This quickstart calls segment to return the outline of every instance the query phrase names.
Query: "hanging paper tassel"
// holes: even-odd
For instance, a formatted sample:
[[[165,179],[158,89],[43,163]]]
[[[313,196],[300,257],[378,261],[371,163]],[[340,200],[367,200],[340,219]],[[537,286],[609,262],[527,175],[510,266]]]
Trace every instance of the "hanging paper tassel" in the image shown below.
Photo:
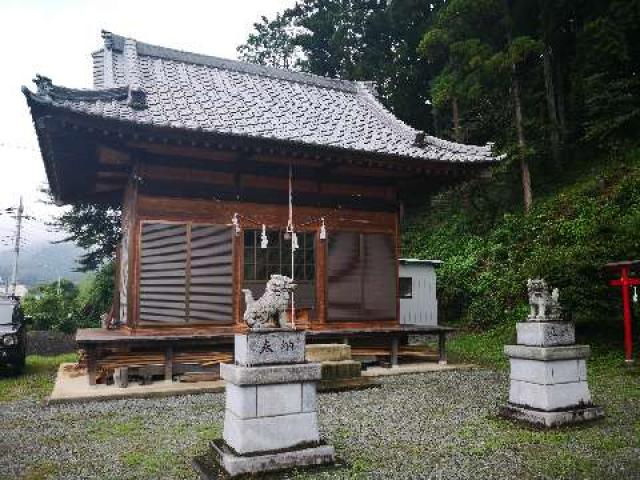
[[[638,303],[638,295],[637,288],[635,285],[633,289],[634,290],[633,297],[633,301],[634,303]]]
[[[321,223],[320,232],[319,236],[320,240],[326,240],[327,236],[327,234],[325,225],[324,218],[321,218]]]
[[[238,236],[239,236],[240,232],[241,232],[238,215],[239,214],[235,213],[234,214],[232,218],[232,224],[234,227],[235,235]]]
[[[296,251],[299,247],[297,234],[294,232],[292,232],[292,250]]]
[[[268,245],[268,240],[266,232],[266,228],[265,224],[262,225],[261,240],[261,247],[262,249],[266,249]]]

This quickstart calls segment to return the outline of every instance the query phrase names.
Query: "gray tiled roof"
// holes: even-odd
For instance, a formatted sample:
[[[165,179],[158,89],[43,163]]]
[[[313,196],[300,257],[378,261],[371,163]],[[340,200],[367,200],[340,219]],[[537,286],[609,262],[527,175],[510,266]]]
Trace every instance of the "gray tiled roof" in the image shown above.
[[[453,162],[480,162],[495,161],[490,145],[474,146],[455,143],[425,135],[400,121],[377,100],[374,87],[368,82],[345,81],[164,48],[103,32],[105,47],[94,53],[94,90],[76,90],[54,86],[46,77],[39,77],[37,93],[32,97],[71,110],[116,120],[132,121],[140,124],[269,139],[430,160]]]

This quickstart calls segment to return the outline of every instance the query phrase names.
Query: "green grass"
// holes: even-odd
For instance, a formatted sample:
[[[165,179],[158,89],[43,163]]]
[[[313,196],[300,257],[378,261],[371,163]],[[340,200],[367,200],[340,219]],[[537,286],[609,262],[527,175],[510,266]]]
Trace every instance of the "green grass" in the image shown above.
[[[547,430],[534,429],[499,418],[488,417],[463,425],[458,433],[467,453],[474,456],[485,456],[509,452],[524,457],[526,470],[535,478],[573,479],[580,478],[601,478],[601,459],[605,458],[613,465],[624,465],[628,472],[640,473],[640,459],[630,466],[626,460],[635,456],[629,453],[640,449],[640,366],[629,367],[625,365],[621,346],[599,343],[599,338],[584,338],[583,342],[591,344],[592,354],[588,362],[589,385],[595,403],[604,407],[606,419],[591,424]],[[461,333],[452,339],[449,347],[452,358],[496,369],[508,369],[508,363],[503,353],[504,344],[513,343],[516,328],[502,326],[480,333]]]
[[[37,400],[41,400],[51,393],[58,368],[61,363],[70,362],[76,362],[78,357],[75,353],[52,356],[46,356],[32,355],[27,357],[26,366],[23,372],[18,375],[4,368],[0,373],[0,402],[7,402],[27,398],[33,398]]]
[[[515,335],[515,327],[511,325],[504,325],[482,332],[465,332],[452,336],[447,343],[447,347],[448,355],[453,362],[462,363],[473,363],[497,369],[503,369],[508,368],[508,363],[503,351],[505,345],[513,342]]]

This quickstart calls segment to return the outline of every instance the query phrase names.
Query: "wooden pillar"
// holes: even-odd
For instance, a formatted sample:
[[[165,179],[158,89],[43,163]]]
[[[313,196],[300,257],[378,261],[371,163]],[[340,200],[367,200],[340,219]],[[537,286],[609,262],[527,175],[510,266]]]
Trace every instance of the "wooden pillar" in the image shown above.
[[[316,292],[316,307],[317,311],[316,318],[316,322],[321,325],[325,324],[327,319],[327,288],[328,284],[327,279],[327,261],[328,239],[320,240],[319,231],[316,234],[316,284],[315,288]]]
[[[235,227],[232,227],[232,244],[233,266],[233,287],[232,291],[233,299],[232,312],[233,318],[233,322],[238,325],[243,324],[242,315],[242,289],[244,274],[244,231],[241,231],[237,236],[235,232]]]
[[[85,350],[86,358],[89,381],[89,385],[96,385],[97,369],[97,347],[94,345],[86,345]]]
[[[171,346],[168,346],[165,350],[165,358],[164,373],[164,377],[166,381],[172,381],[173,375],[173,350]]]
[[[398,365],[399,347],[399,337],[394,335],[391,340],[391,355],[390,362],[392,367],[397,367]]]
[[[447,364],[446,345],[446,332],[442,331],[438,333],[439,339],[439,347],[438,351],[439,357],[439,364],[443,365]]]

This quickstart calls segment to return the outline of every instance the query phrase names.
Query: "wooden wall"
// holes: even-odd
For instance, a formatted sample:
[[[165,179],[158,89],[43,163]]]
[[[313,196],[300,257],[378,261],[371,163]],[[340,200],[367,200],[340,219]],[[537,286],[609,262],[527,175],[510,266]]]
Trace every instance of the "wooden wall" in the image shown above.
[[[130,281],[131,291],[129,301],[130,318],[128,324],[132,326],[140,326],[140,308],[139,301],[141,280],[140,275],[140,232],[144,222],[192,222],[198,224],[211,224],[231,227],[231,221],[235,212],[239,215],[241,228],[256,229],[264,223],[269,230],[280,230],[286,226],[288,217],[288,207],[284,205],[270,205],[241,202],[223,202],[214,200],[180,199],[139,194],[135,198],[135,208],[129,207],[128,211],[135,212],[135,222],[129,238],[134,239],[129,246]],[[324,218],[329,238],[333,234],[342,231],[385,234],[391,236],[398,250],[398,234],[397,215],[389,212],[372,212],[357,210],[308,207],[294,207],[294,223],[299,231],[316,232],[316,305],[314,323],[320,325],[327,323],[327,248],[328,240],[319,240],[320,218]],[[233,302],[230,322],[241,323],[243,304],[241,292],[243,273],[243,235],[233,236]],[[378,321],[397,322],[397,314],[394,318],[374,319]],[[332,319],[332,324],[341,319]]]

